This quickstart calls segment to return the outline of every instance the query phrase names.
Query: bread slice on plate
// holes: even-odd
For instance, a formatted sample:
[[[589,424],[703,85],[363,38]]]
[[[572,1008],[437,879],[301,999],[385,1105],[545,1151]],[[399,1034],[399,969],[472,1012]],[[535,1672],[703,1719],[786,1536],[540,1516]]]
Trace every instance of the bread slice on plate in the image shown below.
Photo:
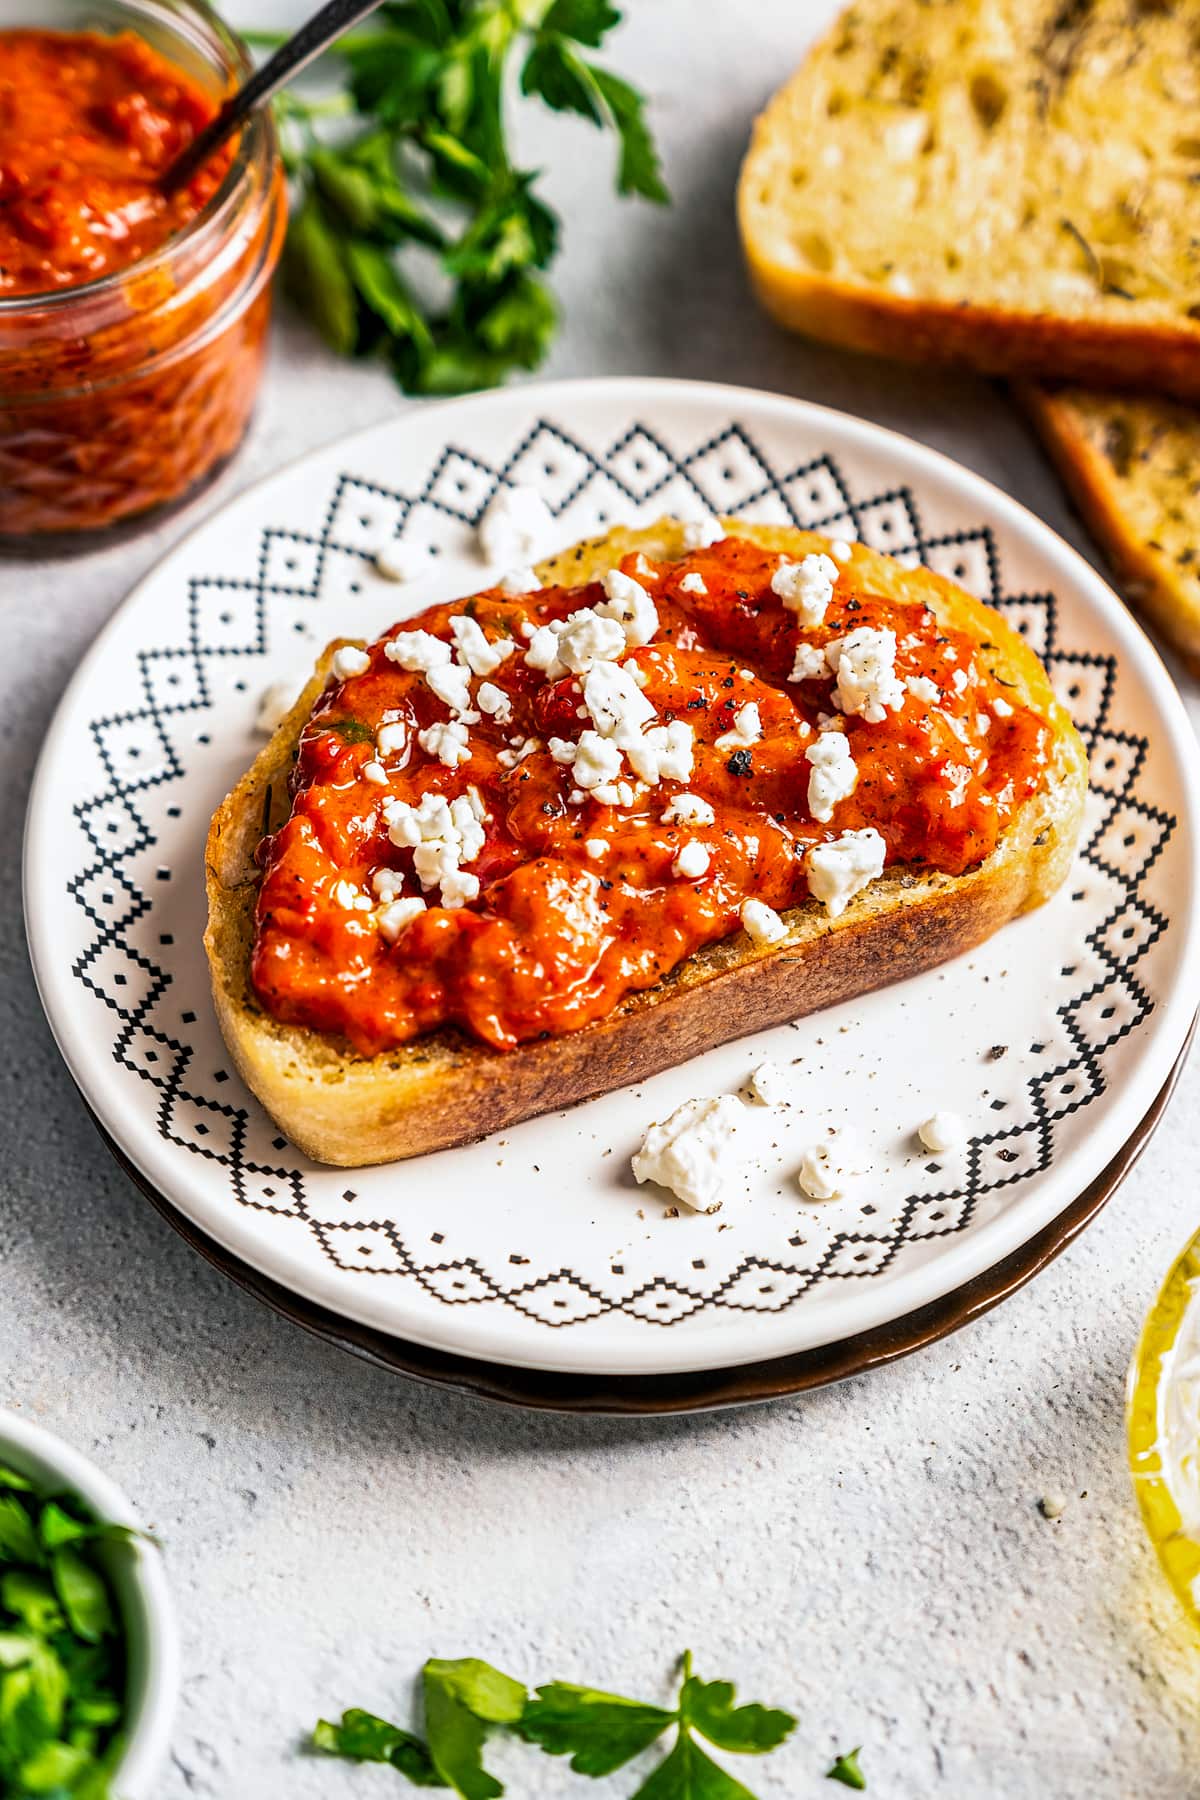
[[[1130,601],[1183,657],[1194,673],[1200,671],[1200,409],[1151,396],[1128,396],[1072,387],[1048,388],[1031,386],[1022,390],[1022,399],[1083,518],[1110,559]]]
[[[259,1005],[249,977],[259,876],[255,853],[265,830],[277,830],[289,812],[288,779],[301,731],[325,685],[336,645],[326,652],[304,692],[212,820],[207,846],[208,929],[205,937],[217,1015],[233,1059],[251,1089],[299,1148],[319,1161],[347,1167],[382,1162],[462,1143],[534,1115],[635,1082],[723,1042],[781,1023],[929,968],[981,942],[1016,915],[1046,900],[1065,878],[1079,830],[1086,786],[1086,752],[1035,655],[1000,615],[943,577],[923,568],[911,569],[858,544],[838,551],[856,591],[926,602],[941,622],[975,635],[980,657],[1019,699],[1050,722],[1050,753],[1036,791],[1016,812],[993,853],[960,876],[891,866],[835,919],[813,899],[783,914],[787,936],[772,945],[756,945],[742,930],[697,951],[651,989],[629,995],[607,1016],[576,1031],[497,1051],[455,1029],[442,1029],[377,1056],[358,1056],[345,1040],[279,1022]],[[539,581],[574,586],[599,578],[630,552],[670,561],[685,555],[682,525],[666,520],[642,530],[617,529],[539,565]],[[800,530],[727,521],[729,532],[792,558],[829,548],[827,539]]]
[[[758,118],[739,182],[739,223],[753,281],[765,305],[784,325],[824,340],[904,359],[961,362],[976,368],[1200,397],[1200,236],[1195,227],[1200,172],[1200,7],[1195,0],[857,0]]]

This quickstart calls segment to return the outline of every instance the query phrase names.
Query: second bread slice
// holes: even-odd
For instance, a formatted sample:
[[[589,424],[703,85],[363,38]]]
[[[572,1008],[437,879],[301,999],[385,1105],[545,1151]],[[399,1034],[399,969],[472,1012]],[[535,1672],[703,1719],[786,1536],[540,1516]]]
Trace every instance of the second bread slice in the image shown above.
[[[907,359],[957,361],[985,370],[1129,386],[1200,398],[1200,236],[1195,229],[1200,176],[1200,0],[863,0],[849,9],[758,119],[739,185],[740,225],[752,276],[766,307],[786,325],[822,339]]]

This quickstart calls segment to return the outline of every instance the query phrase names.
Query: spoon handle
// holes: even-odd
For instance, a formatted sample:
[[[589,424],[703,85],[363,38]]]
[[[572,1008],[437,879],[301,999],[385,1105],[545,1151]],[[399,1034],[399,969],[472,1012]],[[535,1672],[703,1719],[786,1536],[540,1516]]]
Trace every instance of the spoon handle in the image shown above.
[[[187,183],[254,110],[267,101],[297,73],[325,51],[336,39],[376,8],[381,0],[329,0],[257,70],[249,80],[228,97],[215,117],[158,179],[161,191],[169,194]]]

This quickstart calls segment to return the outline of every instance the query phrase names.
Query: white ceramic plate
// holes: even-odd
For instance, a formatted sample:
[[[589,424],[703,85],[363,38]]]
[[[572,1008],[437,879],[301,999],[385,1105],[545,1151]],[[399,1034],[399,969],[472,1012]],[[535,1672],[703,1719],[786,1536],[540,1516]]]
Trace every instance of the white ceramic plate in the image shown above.
[[[1094,571],[1026,511],[942,457],[874,426],[787,398],[699,384],[619,380],[523,388],[418,410],[307,459],[249,492],[200,527],[137,589],[103,632],[71,684],[45,746],[31,803],[26,851],[26,911],[35,970],[52,1027],[85,1098],[131,1161],[181,1211],[233,1253],[310,1300],[397,1336],[472,1357],[542,1369],[635,1375],[734,1366],[829,1343],[902,1315],[984,1271],[1051,1221],[1108,1162],[1145,1115],[1180,1051],[1198,1000],[1196,745],[1174,688],[1145,637]],[[1045,659],[1092,752],[1093,779],[1082,858],[1056,901],[944,969],[806,1020],[710,1052],[673,1072],[471,1146],[384,1168],[339,1173],[298,1157],[232,1073],[208,1001],[201,855],[209,814],[258,749],[253,723],[261,691],[282,676],[299,683],[331,635],[372,635],[400,616],[482,584],[473,525],[500,482],[535,482],[551,503],[564,545],[611,522],[708,509],[819,527],[934,566],[1001,607]],[[785,1113],[755,1112],[756,1173],[714,1216],[669,1216],[662,1191],[633,1186],[628,1161],[646,1125],[689,1096],[735,1090],[765,1057],[788,1065],[794,1102]],[[804,1149],[833,1125],[856,1143],[863,1172],[840,1202],[804,1204],[793,1177]],[[438,550],[428,577],[400,588],[374,573],[370,552],[395,532]],[[966,1115],[971,1140],[951,1156],[920,1154],[913,1128],[941,1106]]]

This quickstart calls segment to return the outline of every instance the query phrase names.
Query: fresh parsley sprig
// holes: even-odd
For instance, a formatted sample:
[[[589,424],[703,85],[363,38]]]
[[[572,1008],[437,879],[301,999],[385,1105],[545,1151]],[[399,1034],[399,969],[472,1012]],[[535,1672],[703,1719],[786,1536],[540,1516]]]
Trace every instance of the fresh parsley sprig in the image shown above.
[[[506,128],[510,59],[519,58],[519,93],[614,131],[618,140],[617,190],[660,203],[668,198],[639,92],[590,56],[622,16],[605,0],[388,0],[370,28],[350,33],[334,48],[345,75],[345,92],[317,102],[286,94],[278,110],[288,167],[298,187],[284,264],[288,288],[330,345],[343,354],[381,354],[406,392],[446,394],[495,384],[514,368],[536,368],[548,348],[558,317],[544,274],[557,251],[559,221],[535,191],[537,172],[517,168],[510,158]],[[350,136],[328,134],[326,121],[350,111],[362,122]]]
[[[735,1754],[762,1754],[777,1748],[796,1726],[791,1714],[755,1704],[735,1705],[735,1690],[729,1682],[702,1682],[692,1672],[691,1653],[683,1654],[681,1680],[676,1706],[669,1709],[571,1683],[555,1682],[539,1687],[531,1698],[521,1684],[477,1659],[427,1662],[423,1676],[425,1740],[357,1709],[344,1713],[339,1724],[321,1720],[314,1734],[315,1747],[355,1760],[388,1763],[418,1786],[451,1788],[467,1800],[497,1800],[504,1788],[482,1765],[487,1729],[504,1726],[549,1754],[569,1757],[572,1772],[597,1778],[618,1770],[673,1728],[676,1734],[673,1746],[631,1800],[755,1800],[749,1790],[709,1756],[698,1740]]]

